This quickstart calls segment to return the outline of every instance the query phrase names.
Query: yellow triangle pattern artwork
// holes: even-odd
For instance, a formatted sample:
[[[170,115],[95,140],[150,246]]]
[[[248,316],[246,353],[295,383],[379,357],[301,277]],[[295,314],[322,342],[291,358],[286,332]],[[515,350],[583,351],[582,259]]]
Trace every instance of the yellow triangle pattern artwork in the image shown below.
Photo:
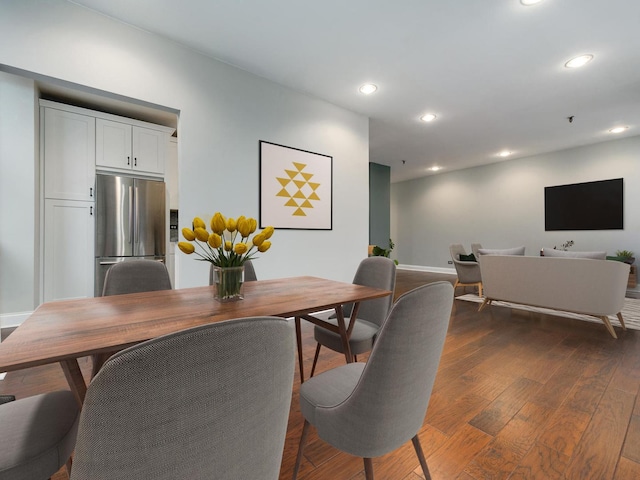
[[[306,216],[305,209],[310,209],[314,208],[312,201],[320,201],[320,198],[315,191],[320,187],[320,183],[310,181],[315,174],[303,170],[308,166],[304,163],[292,162],[294,169],[284,169],[285,178],[277,177],[276,178],[282,188],[276,195],[278,197],[283,197],[287,199],[283,206],[294,208],[292,216]],[[291,190],[286,189],[291,186]],[[310,193],[305,194],[305,190]]]

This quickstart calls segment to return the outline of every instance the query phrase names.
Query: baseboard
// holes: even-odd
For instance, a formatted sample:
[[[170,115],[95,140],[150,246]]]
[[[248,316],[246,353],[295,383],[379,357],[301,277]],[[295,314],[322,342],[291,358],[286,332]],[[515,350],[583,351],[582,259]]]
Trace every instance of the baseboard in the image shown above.
[[[33,312],[21,312],[17,313],[5,314],[0,315],[0,328],[11,328],[16,327],[22,324]]]
[[[400,264],[396,267],[399,269],[413,271],[421,271],[435,273],[449,274],[456,275],[456,270],[453,268],[436,267],[415,265]]]

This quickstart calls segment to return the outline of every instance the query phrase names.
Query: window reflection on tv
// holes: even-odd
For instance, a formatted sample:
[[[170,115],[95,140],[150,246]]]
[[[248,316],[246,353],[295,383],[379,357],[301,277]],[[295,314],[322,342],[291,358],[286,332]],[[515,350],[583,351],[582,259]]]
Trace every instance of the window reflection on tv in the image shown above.
[[[545,187],[545,231],[573,230],[606,230],[623,229],[623,178],[573,184]]]

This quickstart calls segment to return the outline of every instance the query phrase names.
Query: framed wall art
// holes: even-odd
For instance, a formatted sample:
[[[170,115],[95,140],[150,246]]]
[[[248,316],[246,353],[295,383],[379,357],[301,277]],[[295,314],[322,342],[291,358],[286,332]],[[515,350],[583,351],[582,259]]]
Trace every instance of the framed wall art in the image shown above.
[[[260,227],[272,226],[283,229],[305,229],[332,230],[332,157],[299,149],[276,144],[260,140],[259,144],[260,148]]]

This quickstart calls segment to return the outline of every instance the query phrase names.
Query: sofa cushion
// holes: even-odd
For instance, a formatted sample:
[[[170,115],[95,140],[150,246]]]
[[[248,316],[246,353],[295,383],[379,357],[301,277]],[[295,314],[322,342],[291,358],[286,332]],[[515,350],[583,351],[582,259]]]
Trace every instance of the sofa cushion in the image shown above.
[[[525,246],[520,246],[522,247],[517,247],[505,249],[485,249],[483,248],[477,250],[480,255],[518,255],[523,256],[525,253]]]
[[[543,249],[543,256],[548,257],[556,257],[579,258],[583,258],[605,260],[606,258],[606,251],[566,251],[554,249]]]

